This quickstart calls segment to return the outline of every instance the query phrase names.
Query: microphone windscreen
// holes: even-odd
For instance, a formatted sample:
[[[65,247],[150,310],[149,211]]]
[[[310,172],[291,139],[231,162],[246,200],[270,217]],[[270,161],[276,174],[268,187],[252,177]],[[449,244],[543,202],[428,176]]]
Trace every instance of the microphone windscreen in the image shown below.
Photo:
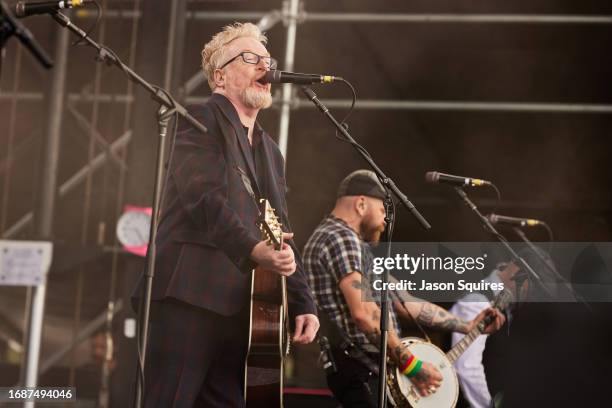
[[[19,1],[14,7],[14,10],[13,10],[16,17],[21,18],[26,17],[25,10],[25,4],[23,1]]]
[[[425,181],[428,183],[437,183],[439,179],[439,173],[430,171],[425,173]]]
[[[272,83],[279,83],[281,75],[280,76],[281,71],[275,70],[269,70],[271,71],[267,71],[265,75],[257,81],[263,84]]]

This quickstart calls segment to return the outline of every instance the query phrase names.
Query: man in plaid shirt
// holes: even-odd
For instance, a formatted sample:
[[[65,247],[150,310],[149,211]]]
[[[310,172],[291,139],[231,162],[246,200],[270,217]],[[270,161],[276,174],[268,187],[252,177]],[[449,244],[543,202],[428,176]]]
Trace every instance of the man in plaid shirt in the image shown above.
[[[380,339],[380,309],[378,303],[363,301],[363,292],[369,288],[368,278],[371,272],[372,256],[369,244],[377,244],[385,227],[385,210],[383,202],[386,193],[373,171],[357,170],[346,177],[340,184],[337,201],[330,215],[321,222],[307,242],[304,252],[304,265],[319,311],[327,316],[350,340],[354,345],[376,361]],[[486,309],[470,322],[462,320],[436,305],[424,301],[405,302],[395,301],[390,313],[394,329],[389,331],[388,342],[389,355],[400,368],[412,360],[412,355],[400,341],[396,313],[407,319],[413,318],[429,327],[467,333],[489,314],[496,316],[485,332],[499,330],[504,320],[503,315],[494,309]],[[336,344],[332,344],[332,354],[338,371],[327,375],[328,385],[338,400],[346,407],[375,407],[377,399],[372,384],[376,384],[376,378],[365,364],[350,357]],[[429,362],[421,362],[419,369],[412,372],[410,378],[422,395],[433,393],[440,386],[442,378],[438,370]]]

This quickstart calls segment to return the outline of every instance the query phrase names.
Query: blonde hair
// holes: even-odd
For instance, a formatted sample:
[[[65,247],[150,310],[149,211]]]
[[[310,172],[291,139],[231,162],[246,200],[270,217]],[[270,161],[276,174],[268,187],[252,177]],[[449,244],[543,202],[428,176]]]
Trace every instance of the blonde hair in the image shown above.
[[[208,80],[209,87],[213,90],[215,89],[214,72],[226,59],[226,46],[237,38],[246,37],[250,37],[260,41],[264,46],[267,42],[267,38],[255,24],[249,23],[237,23],[223,27],[223,30],[214,35],[212,39],[204,47],[201,53],[202,59],[202,66],[204,73]]]

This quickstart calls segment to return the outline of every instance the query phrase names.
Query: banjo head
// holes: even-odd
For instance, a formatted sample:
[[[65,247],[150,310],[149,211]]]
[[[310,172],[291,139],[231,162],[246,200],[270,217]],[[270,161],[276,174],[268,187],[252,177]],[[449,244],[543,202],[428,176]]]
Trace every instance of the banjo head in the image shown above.
[[[410,380],[400,372],[398,368],[394,368],[396,384],[412,408],[450,408],[455,407],[458,397],[458,382],[457,377],[451,363],[447,358],[444,352],[434,345],[417,338],[404,338],[400,341],[407,346],[409,351],[422,361],[432,363],[440,372],[443,378],[442,383],[435,393],[425,397],[421,396]],[[395,401],[399,407],[404,405]]]

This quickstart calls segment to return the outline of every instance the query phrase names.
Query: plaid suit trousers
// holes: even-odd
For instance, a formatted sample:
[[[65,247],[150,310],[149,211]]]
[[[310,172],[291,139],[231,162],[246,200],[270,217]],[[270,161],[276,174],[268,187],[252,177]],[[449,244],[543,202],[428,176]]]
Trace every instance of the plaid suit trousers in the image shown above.
[[[244,408],[245,404],[243,391],[244,369],[248,339],[248,307],[234,316],[224,316],[170,298],[152,302],[151,311],[150,331],[145,372],[145,408],[190,408],[194,407],[217,408]]]

